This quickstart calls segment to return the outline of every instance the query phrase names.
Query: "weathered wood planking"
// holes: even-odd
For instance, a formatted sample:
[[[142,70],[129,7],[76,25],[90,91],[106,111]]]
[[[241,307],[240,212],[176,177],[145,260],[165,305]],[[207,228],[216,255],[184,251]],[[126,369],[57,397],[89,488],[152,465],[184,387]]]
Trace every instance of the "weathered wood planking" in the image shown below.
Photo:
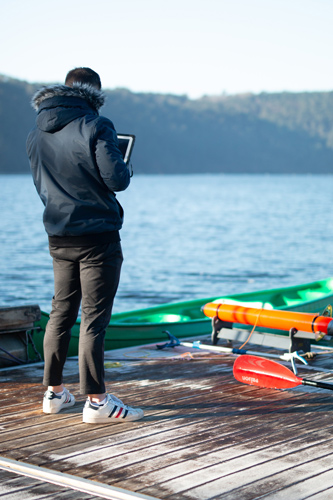
[[[38,305],[28,305],[30,306],[6,307],[0,307],[0,331],[10,330],[14,330],[18,328],[32,328],[35,322],[41,318],[41,313],[40,309]]]
[[[242,385],[234,380],[232,374],[233,357],[219,357],[214,356],[210,359],[127,361],[106,370],[109,390],[128,403],[145,409],[145,418],[137,423],[108,426],[82,424],[81,417],[84,398],[78,394],[77,360],[68,360],[66,370],[69,388],[79,399],[75,407],[57,415],[42,415],[41,402],[44,390],[39,384],[41,380],[41,370],[30,366],[24,381],[24,391],[20,386],[23,370],[1,372],[7,380],[0,389],[0,455],[159,498],[201,500],[215,498],[248,500],[257,498],[299,500],[307,498],[328,499],[333,493],[333,399],[330,391],[302,387],[287,391],[277,391]],[[328,374],[305,370],[300,367],[301,376],[321,378],[325,379]]]
[[[21,499],[26,500],[30,499],[35,500],[48,498],[58,500],[100,500],[100,497],[93,496],[82,492],[45,482],[0,469],[0,499],[7,500]]]

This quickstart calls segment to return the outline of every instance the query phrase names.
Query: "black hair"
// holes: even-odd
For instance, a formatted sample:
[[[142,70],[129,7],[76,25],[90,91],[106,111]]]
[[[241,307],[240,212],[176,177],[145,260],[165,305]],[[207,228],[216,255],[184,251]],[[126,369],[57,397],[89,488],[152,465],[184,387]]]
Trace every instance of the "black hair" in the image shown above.
[[[101,81],[99,76],[96,72],[89,68],[84,67],[80,67],[72,70],[68,72],[66,76],[65,83],[66,86],[72,87],[74,83],[82,83],[91,85],[95,87],[99,90],[101,89]]]

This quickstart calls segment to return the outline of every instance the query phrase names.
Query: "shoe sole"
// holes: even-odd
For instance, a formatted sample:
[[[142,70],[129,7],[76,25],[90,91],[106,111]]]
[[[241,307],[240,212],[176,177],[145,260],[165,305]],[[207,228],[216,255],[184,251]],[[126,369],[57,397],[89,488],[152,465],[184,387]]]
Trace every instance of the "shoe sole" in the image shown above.
[[[144,413],[142,416],[139,416],[132,419],[124,419],[118,418],[118,419],[106,417],[102,418],[90,417],[85,417],[83,414],[83,420],[82,418],[83,423],[100,424],[116,424],[133,422],[141,419],[144,417]]]

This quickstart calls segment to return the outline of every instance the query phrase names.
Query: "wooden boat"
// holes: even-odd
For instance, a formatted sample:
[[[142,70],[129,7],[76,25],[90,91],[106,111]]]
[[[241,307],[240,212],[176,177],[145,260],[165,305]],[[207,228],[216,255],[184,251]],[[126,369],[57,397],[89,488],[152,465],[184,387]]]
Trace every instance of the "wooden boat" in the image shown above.
[[[212,330],[210,318],[206,317],[201,309],[207,302],[222,301],[227,304],[245,304],[250,307],[277,309],[305,312],[322,312],[329,304],[333,304],[333,277],[323,280],[289,287],[218,297],[212,297],[159,305],[148,308],[113,314],[112,319],[106,331],[105,344],[105,350],[121,348],[153,343],[162,342],[168,338],[163,331],[167,330],[178,338],[183,338],[210,334]],[[34,326],[40,327],[40,332],[34,332],[33,338],[38,351],[42,353],[43,336],[49,315],[42,311],[41,318]],[[72,330],[72,336],[68,356],[77,356],[80,323],[78,319]],[[318,344],[325,345],[333,345],[322,339]],[[289,335],[285,332],[276,331],[280,335]],[[244,325],[235,325],[243,329]]]

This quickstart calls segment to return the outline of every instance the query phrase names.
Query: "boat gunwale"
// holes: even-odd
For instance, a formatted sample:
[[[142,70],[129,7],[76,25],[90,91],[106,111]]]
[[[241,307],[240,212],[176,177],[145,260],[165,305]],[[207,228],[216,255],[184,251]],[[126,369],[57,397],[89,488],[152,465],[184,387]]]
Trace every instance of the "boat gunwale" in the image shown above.
[[[185,301],[179,301],[167,303],[146,308],[136,309],[132,311],[122,312],[113,314],[110,322],[107,328],[117,327],[118,328],[123,328],[163,326],[183,326],[187,324],[198,324],[196,323],[211,321],[211,318],[205,317],[183,321],[159,322],[146,322],[142,321],[138,322],[122,321],[117,321],[120,315],[125,318],[134,315],[138,315],[144,311],[146,315],[154,312],[176,307],[184,306],[191,303],[194,308],[196,303],[201,304],[202,308],[206,303],[222,299],[226,299],[237,300],[238,296],[265,295],[283,291],[303,290],[309,288],[313,285],[323,283],[333,279],[328,277],[327,279],[321,280],[300,285],[295,285],[283,288],[276,288],[239,294],[234,294],[226,296],[217,296],[200,299],[196,299]],[[293,310],[298,308],[301,303],[302,307],[312,304],[333,297],[333,289],[332,292],[325,294],[315,299],[305,301],[300,299],[299,304],[286,305],[276,308],[280,310]],[[77,326],[82,322],[79,317],[75,322]],[[41,311],[41,314],[48,317],[49,313]]]

